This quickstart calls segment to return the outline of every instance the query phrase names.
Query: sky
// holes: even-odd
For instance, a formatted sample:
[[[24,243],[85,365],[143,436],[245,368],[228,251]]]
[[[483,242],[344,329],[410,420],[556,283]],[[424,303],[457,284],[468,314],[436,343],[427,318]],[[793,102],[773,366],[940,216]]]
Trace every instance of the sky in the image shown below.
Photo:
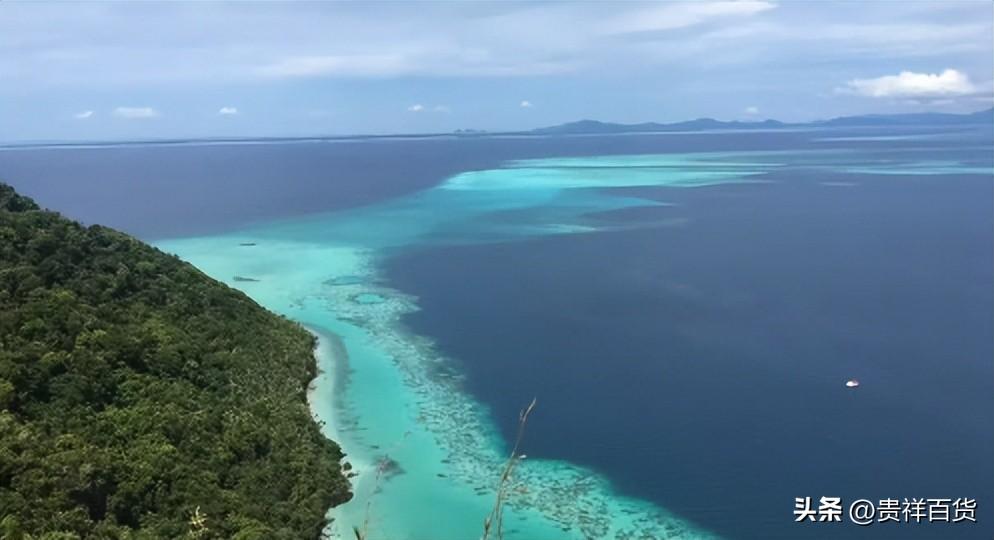
[[[0,0],[0,141],[77,140],[430,133],[460,129],[521,130],[584,119],[620,122],[668,122],[699,118],[802,121],[856,114],[934,111],[971,112],[994,104],[994,3],[986,0],[897,1],[535,2],[173,2],[21,2]]]

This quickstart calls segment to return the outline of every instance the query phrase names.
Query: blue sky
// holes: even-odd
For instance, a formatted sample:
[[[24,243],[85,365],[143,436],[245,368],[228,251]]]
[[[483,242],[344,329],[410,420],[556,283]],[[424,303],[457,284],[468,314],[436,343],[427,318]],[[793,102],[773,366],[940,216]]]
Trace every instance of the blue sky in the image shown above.
[[[675,121],[693,118],[806,120],[869,112],[970,111],[991,107],[994,72],[994,2],[978,1],[741,1],[672,3],[584,2],[206,3],[97,2],[75,3],[0,2],[0,140],[100,140],[133,138],[442,132],[463,128],[513,131],[587,118],[618,122]]]

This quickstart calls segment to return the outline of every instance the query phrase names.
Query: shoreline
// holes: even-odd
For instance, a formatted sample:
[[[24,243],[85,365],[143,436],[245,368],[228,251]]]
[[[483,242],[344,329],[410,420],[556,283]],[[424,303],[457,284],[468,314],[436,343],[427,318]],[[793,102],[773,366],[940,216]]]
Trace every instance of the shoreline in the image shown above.
[[[158,244],[244,292],[264,306],[298,322],[318,336],[314,353],[318,371],[308,387],[308,405],[323,434],[338,443],[352,467],[352,500],[325,512],[333,520],[324,531],[330,538],[353,540],[353,526],[366,531],[368,540],[459,540],[479,537],[495,501],[496,488],[506,457],[506,443],[497,431],[490,410],[462,389],[462,374],[439,368],[452,365],[429,337],[411,333],[401,322],[404,314],[418,310],[417,299],[384,284],[379,278],[376,251],[333,243],[304,242],[282,238],[284,222],[274,230],[171,240]],[[715,536],[647,501],[630,498],[615,491],[605,476],[565,461],[532,457],[518,464],[505,509],[504,531],[507,539],[664,538],[699,539]],[[268,249],[244,250],[239,244],[250,241]],[[233,281],[236,275],[253,275],[258,282]],[[306,220],[307,226],[321,227],[322,223]]]
[[[362,525],[349,520],[350,515],[341,509],[356,500],[356,495],[366,484],[367,472],[375,472],[375,461],[362,454],[359,446],[345,436],[340,413],[342,393],[348,374],[348,356],[342,339],[331,331],[308,324],[300,323],[316,340],[313,354],[317,370],[307,389],[307,400],[312,416],[318,424],[323,435],[337,444],[344,455],[341,464],[350,485],[352,498],[344,503],[329,508],[326,514],[328,522],[323,532],[328,538],[339,539],[350,538],[352,527]]]
[[[499,433],[490,409],[465,390],[462,375],[428,336],[414,334],[402,324],[404,315],[420,310],[416,298],[384,283],[378,263],[388,248],[419,245],[434,227],[446,226],[438,207],[456,209],[461,220],[477,220],[499,209],[549,207],[551,225],[578,223],[574,214],[648,204],[637,199],[600,196],[580,188],[614,183],[592,172],[602,162],[580,162],[586,167],[577,178],[547,173],[540,190],[521,188],[521,178],[548,165],[572,168],[575,160],[549,159],[520,163],[514,168],[464,173],[424,193],[352,211],[305,216],[257,225],[239,232],[160,241],[158,245],[244,292],[264,306],[302,324],[318,337],[314,353],[318,371],[308,388],[308,404],[324,435],[338,442],[352,468],[352,500],[325,513],[333,521],[325,531],[333,538],[354,538],[352,526],[366,531],[368,540],[418,540],[428,537],[444,540],[478,537],[493,506],[508,443]],[[653,538],[714,538],[713,534],[647,500],[636,499],[615,491],[609,478],[590,469],[561,460],[533,456],[516,467],[503,525],[508,539]],[[717,182],[737,182],[756,172],[753,165],[734,163],[715,173],[700,155],[611,158],[609,163],[620,168],[644,164],[686,168],[685,173],[666,176],[665,185],[688,187]],[[573,233],[521,224],[517,228],[501,226],[480,241]],[[508,188],[495,193],[491,181],[496,181]],[[645,186],[644,173],[630,183]],[[257,281],[236,281],[233,276],[250,276]],[[250,250],[240,247],[247,242],[258,246]],[[505,190],[521,195],[508,200]]]
[[[313,323],[314,317],[301,317],[301,322],[317,339],[315,350],[318,372],[307,393],[313,416],[321,422],[323,433],[338,443],[352,467],[353,499],[328,511],[331,521],[324,532],[331,538],[352,540],[354,526],[364,530],[369,539],[423,538],[426,530],[445,540],[479,535],[493,500],[507,444],[493,428],[489,412],[459,388],[460,375],[446,374],[440,380],[430,376],[431,366],[449,362],[438,355],[430,338],[412,334],[399,322],[399,314],[416,308],[413,299],[383,286],[353,284],[332,286],[328,305],[339,306],[335,312],[325,312],[322,324]],[[629,498],[615,492],[606,477],[559,460],[530,459],[521,463],[510,487],[515,494],[507,502],[505,529],[509,538],[573,539],[595,537],[632,538],[651,530],[660,538],[711,538],[708,533],[695,528],[649,502]],[[435,510],[459,509],[462,515],[437,526],[429,516]],[[371,305],[362,301],[355,290],[382,296],[385,300]],[[366,410],[386,401],[390,403],[378,412]],[[378,421],[394,422],[378,433]]]

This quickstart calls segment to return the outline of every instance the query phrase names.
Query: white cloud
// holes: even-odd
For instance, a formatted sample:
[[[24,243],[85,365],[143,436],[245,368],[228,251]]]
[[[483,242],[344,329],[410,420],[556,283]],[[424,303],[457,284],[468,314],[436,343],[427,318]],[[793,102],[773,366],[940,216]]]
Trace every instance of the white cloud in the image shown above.
[[[737,26],[744,17],[774,8],[769,1],[668,2],[658,6],[634,3],[398,3],[386,8],[360,4],[323,5],[303,10],[284,5],[253,4],[253,8],[223,3],[192,11],[174,3],[152,8],[146,3],[111,3],[56,6],[37,3],[8,6],[0,20],[0,71],[21,86],[33,84],[102,86],[188,82],[253,82],[261,80],[320,78],[465,77],[517,77],[594,71],[605,64],[619,68],[619,59],[636,57],[626,34],[663,27],[681,28],[707,22]],[[57,40],[43,39],[54,27],[66,35]],[[694,38],[677,34],[668,39],[682,43]],[[96,35],[90,30],[98,25],[110,30]],[[152,15],[158,24],[141,26]],[[285,28],[293,28],[293,39],[287,39]],[[127,31],[140,26],[143,32]],[[505,29],[514,27],[513,37]]]
[[[436,105],[429,108],[422,104],[418,103],[410,106],[406,110],[410,112],[417,113],[424,112],[429,110],[436,113],[451,113],[451,108],[447,106],[443,105]]]
[[[149,107],[117,107],[113,112],[114,116],[126,119],[148,119],[160,116],[159,112],[153,108]]]
[[[738,1],[660,3],[650,8],[624,13],[606,21],[600,30],[606,34],[620,34],[638,32],[669,30],[694,26],[716,18],[751,16],[775,8],[776,4],[765,1],[742,0]]]
[[[239,113],[238,108],[226,106],[219,109],[218,114],[225,116],[238,115]]]
[[[404,74],[411,66],[402,56],[393,54],[383,55],[344,55],[298,56],[288,57],[262,66],[257,69],[258,74],[267,77],[279,78],[290,77],[346,76],[370,77],[385,76],[393,76]]]
[[[855,79],[848,82],[846,87],[840,90],[876,98],[935,98],[965,95],[975,93],[977,89],[966,74],[953,69],[946,69],[942,73],[936,74],[904,71],[897,75],[890,75],[867,79]]]
[[[958,66],[980,76],[989,64],[991,24],[983,3],[967,3],[941,18],[931,13],[940,3],[927,8],[915,3],[841,8],[826,2],[804,2],[779,8],[771,1],[738,1],[523,3],[514,2],[396,3],[387,7],[360,3],[315,5],[310,10],[283,3],[264,4],[212,3],[193,11],[181,4],[117,3],[6,3],[0,22],[0,72],[5,74],[6,87],[25,93],[38,86],[70,88],[75,85],[111,87],[137,83],[253,83],[262,80],[328,77],[345,78],[436,77],[511,77],[581,73],[611,76],[618,72],[648,73],[653,66],[670,65],[695,69],[758,61],[809,68],[812,60],[834,65],[850,60],[863,67],[945,54]],[[287,39],[286,28],[293,28],[292,39]],[[59,39],[51,39],[53,29],[58,29]],[[144,25],[151,16],[158,24]]]
[[[833,3],[829,2],[570,2],[340,3],[291,4],[285,3],[208,3],[195,10],[182,3],[112,2],[64,3],[0,2],[0,75],[0,102],[16,100],[29,110],[57,100],[70,106],[48,120],[84,126],[114,116],[114,106],[102,107],[88,120],[68,121],[88,103],[79,96],[104,96],[112,103],[166,106],[136,88],[171,89],[169,114],[143,123],[160,123],[182,110],[199,110],[214,118],[220,105],[209,105],[211,96],[244,106],[234,95],[287,92],[309,97],[306,103],[278,103],[265,113],[294,119],[268,128],[294,130],[291,122],[307,122],[307,108],[323,106],[317,96],[329,89],[315,79],[342,81],[348,88],[330,126],[343,132],[388,131],[407,126],[390,122],[468,115],[464,122],[512,128],[533,110],[520,107],[522,99],[538,98],[542,111],[554,106],[529,89],[531,81],[504,84],[483,78],[530,77],[560,92],[570,88],[589,97],[590,104],[554,104],[568,116],[612,114],[614,102],[631,100],[629,111],[653,110],[659,99],[651,89],[663,88],[692,115],[729,114],[713,109],[716,101],[735,102],[731,114],[746,119],[770,116],[792,120],[867,111],[852,98],[831,101],[831,110],[817,112],[827,104],[822,93],[840,86],[857,95],[846,81],[910,71],[941,74],[947,65],[969,75],[978,92],[954,97],[960,109],[991,102],[991,39],[994,35],[988,2]],[[51,129],[25,112],[3,130],[24,138]],[[374,111],[376,100],[396,91],[402,97],[390,111]],[[447,84],[455,84],[465,92],[458,102],[433,92]],[[491,106],[512,110],[517,100],[521,113],[504,117],[487,113]],[[424,112],[404,114],[413,97],[423,102]],[[454,114],[432,113],[434,104],[453,103]],[[765,103],[756,117],[742,111],[753,103]],[[941,98],[892,98],[887,105]],[[598,79],[615,81],[616,87],[599,84]],[[191,129],[175,123],[168,130]]]
[[[82,120],[87,119],[93,116],[94,112],[94,111],[91,110],[87,110],[74,114],[74,118]]]
[[[521,101],[519,106],[522,108],[529,108],[533,107],[533,105],[530,101],[526,100],[522,100],[524,101]]]
[[[744,112],[749,115],[755,115],[759,113],[759,108],[755,106],[749,106],[744,109]]]

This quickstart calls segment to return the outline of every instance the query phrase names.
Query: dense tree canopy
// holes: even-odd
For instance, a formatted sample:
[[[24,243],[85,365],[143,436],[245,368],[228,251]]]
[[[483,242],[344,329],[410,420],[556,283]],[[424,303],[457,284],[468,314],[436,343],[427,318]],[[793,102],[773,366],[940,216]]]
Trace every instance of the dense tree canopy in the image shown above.
[[[318,538],[327,508],[350,498],[338,446],[321,435],[306,406],[306,386],[315,374],[312,337],[297,324],[267,312],[243,294],[207,277],[194,267],[122,233],[98,226],[85,227],[39,207],[0,183],[0,537],[63,540],[78,538],[184,538],[281,539]]]

